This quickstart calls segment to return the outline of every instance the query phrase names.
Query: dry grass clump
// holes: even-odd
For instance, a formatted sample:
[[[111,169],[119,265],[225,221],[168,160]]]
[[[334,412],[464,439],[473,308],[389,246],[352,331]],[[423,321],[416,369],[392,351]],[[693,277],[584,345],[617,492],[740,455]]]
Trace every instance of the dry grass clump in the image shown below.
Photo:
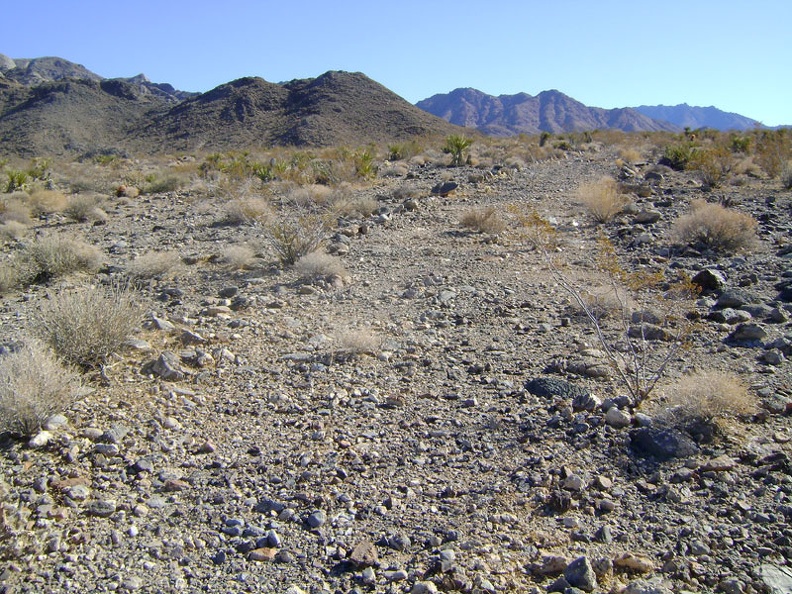
[[[0,433],[7,432],[28,436],[36,433],[51,416],[61,412],[71,404],[77,395],[80,383],[78,375],[61,364],[48,348],[36,341],[28,341],[27,343],[14,347],[11,352],[0,354]]]
[[[620,193],[617,182],[608,176],[595,181],[582,184],[577,191],[577,197],[597,223],[606,223],[622,211],[628,200]]]
[[[0,222],[4,223],[15,222],[27,226],[32,224],[31,214],[31,210],[27,202],[27,195],[23,193],[14,193],[0,201]]]
[[[334,277],[339,277],[343,278],[347,273],[340,258],[331,255],[321,251],[315,251],[301,257],[295,263],[294,270],[304,278],[311,279]]]
[[[255,268],[258,258],[258,252],[252,246],[241,244],[227,246],[223,249],[219,259],[229,270],[249,270]]]
[[[701,422],[710,423],[717,419],[730,418],[755,412],[756,403],[744,382],[733,373],[713,370],[696,372],[681,378],[664,390],[667,409],[666,414],[670,420],[684,424]]]
[[[68,197],[66,206],[63,211],[66,216],[76,222],[99,221],[105,221],[108,215],[99,207],[99,198],[97,195],[85,194],[75,194]]]
[[[11,220],[0,224],[0,242],[2,242],[21,239],[28,231],[28,227],[24,224],[15,220]]]
[[[77,239],[56,235],[43,237],[27,246],[22,257],[29,262],[33,269],[33,279],[40,281],[45,281],[72,273],[83,272],[92,273],[98,271],[102,264],[103,258],[101,251],[96,247]]]
[[[294,188],[290,191],[285,201],[299,208],[310,210],[320,209],[328,205],[332,197],[333,189],[325,185],[313,184],[306,185]]]
[[[62,193],[55,190],[47,190],[41,189],[39,190],[34,190],[29,197],[28,202],[33,215],[38,216],[55,213],[62,212],[68,207],[68,198]]]
[[[725,208],[719,204],[709,203],[703,200],[697,200],[692,203],[692,211],[678,218],[675,222],[672,229],[672,235],[675,241],[679,243],[692,245],[700,244],[721,252],[731,253],[750,248],[754,244],[756,237],[757,221],[750,215]]]
[[[642,161],[642,156],[641,152],[637,149],[633,147],[620,147],[618,150],[618,155],[624,162],[633,164]]]
[[[788,190],[792,189],[792,161],[787,161],[782,168],[780,175],[780,180],[784,189]]]
[[[492,234],[498,234],[504,231],[506,227],[505,221],[500,217],[496,208],[491,207],[473,209],[463,213],[460,219],[461,226],[467,229],[478,232]]]
[[[268,224],[274,217],[274,211],[268,200],[259,196],[250,196],[237,198],[230,201],[226,204],[223,222],[230,225],[253,225],[257,224],[264,225]]]
[[[337,192],[330,207],[331,212],[338,216],[349,218],[365,218],[371,215],[379,209],[379,203],[374,198],[363,196],[350,196],[342,192]]]
[[[116,353],[139,325],[142,311],[137,301],[127,289],[115,288],[93,288],[57,295],[41,310],[35,323],[36,332],[49,344],[59,356],[69,363],[84,369],[98,368],[106,363],[111,354]]]
[[[368,329],[360,328],[355,329],[346,329],[339,331],[334,334],[334,343],[336,347],[335,351],[337,355],[343,358],[353,358],[362,355],[375,355],[380,350],[382,342],[381,338]]]
[[[127,266],[127,273],[131,278],[136,280],[161,279],[168,278],[174,275],[181,265],[181,258],[178,252],[174,251],[151,251],[140,255],[133,259]]]

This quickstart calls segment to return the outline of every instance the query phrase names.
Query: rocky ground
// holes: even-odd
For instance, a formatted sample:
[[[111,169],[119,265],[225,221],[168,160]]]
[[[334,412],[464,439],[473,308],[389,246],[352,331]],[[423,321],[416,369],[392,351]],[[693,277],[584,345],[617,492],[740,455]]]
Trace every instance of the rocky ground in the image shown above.
[[[132,256],[151,250],[177,249],[187,263],[173,278],[151,281],[139,289],[148,310],[133,345],[109,365],[91,393],[30,442],[8,438],[0,454],[6,533],[23,552],[4,561],[0,582],[10,592],[519,592],[783,592],[792,581],[792,448],[790,438],[792,329],[790,304],[792,199],[776,182],[755,178],[706,193],[690,174],[667,171],[644,188],[649,164],[618,169],[612,151],[602,149],[513,169],[494,170],[413,166],[406,177],[384,179],[355,193],[377,199],[381,210],[367,219],[342,221],[327,244],[348,271],[341,279],[302,281],[294,270],[279,270],[270,254],[251,270],[231,271],[216,257],[226,246],[261,241],[261,227],[217,225],[222,204],[181,192],[105,202],[105,224],[40,221],[38,231],[78,233],[104,250],[110,264],[93,283],[122,276]],[[463,230],[459,217],[472,208],[492,206],[513,224],[508,204],[539,213],[557,228],[562,256],[583,285],[598,281],[590,259],[598,232],[571,197],[581,181],[609,174],[635,185],[634,207],[604,227],[625,266],[704,273],[710,290],[691,306],[700,319],[688,350],[673,358],[665,382],[693,369],[730,369],[745,379],[758,404],[754,413],[731,419],[708,444],[654,423],[663,389],[639,408],[609,371],[593,330],[558,283],[545,256],[508,232],[497,237]],[[756,247],[735,257],[670,248],[668,229],[695,197],[724,202],[760,221]],[[87,281],[71,279],[2,298],[2,334],[17,337],[46,296]],[[445,198],[430,191],[450,173],[459,187]],[[403,187],[416,194],[405,201]]]

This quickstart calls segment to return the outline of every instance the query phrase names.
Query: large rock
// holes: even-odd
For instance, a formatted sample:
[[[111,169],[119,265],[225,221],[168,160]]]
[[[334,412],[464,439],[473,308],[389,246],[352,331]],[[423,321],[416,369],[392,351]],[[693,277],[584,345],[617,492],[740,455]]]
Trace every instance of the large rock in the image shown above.
[[[682,458],[694,455],[698,452],[698,447],[694,441],[678,430],[670,427],[653,427],[649,426],[630,431],[631,447],[640,455],[665,460],[673,458]]]
[[[566,381],[560,379],[549,377],[540,377],[528,381],[525,386],[528,392],[537,396],[550,398],[554,397],[572,400],[588,395],[588,391],[578,386]]]
[[[571,586],[587,592],[591,592],[597,588],[597,582],[596,575],[592,566],[587,557],[581,556],[571,562],[564,570],[564,577]]]
[[[762,564],[760,568],[761,579],[771,594],[789,594],[792,590],[792,570],[787,567],[782,567],[771,564]]]

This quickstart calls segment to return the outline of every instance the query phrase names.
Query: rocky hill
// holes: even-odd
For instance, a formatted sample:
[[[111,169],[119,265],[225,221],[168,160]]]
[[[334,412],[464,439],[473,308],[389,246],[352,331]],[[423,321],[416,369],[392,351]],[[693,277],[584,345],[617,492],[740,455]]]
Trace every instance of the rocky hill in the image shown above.
[[[288,145],[315,146],[350,145],[393,141],[422,135],[447,134],[456,131],[454,127],[416,107],[361,73],[329,72],[318,77],[277,84],[253,77],[233,81],[202,94],[179,91],[168,84],[152,83],[143,74],[129,78],[106,79],[89,71],[84,67],[59,58],[15,59],[0,55],[0,135],[3,152],[28,156],[47,154],[114,152],[167,152],[207,148],[211,150],[243,149],[255,146]]]
[[[649,106],[645,105],[633,108],[637,111],[651,118],[668,122],[680,128],[689,128],[693,129],[706,128],[721,130],[749,130],[761,125],[760,122],[735,113],[725,112],[714,107],[698,107],[680,104],[675,106]]]
[[[588,107],[556,90],[545,91],[535,96],[524,93],[509,95],[492,96],[472,88],[462,88],[447,94],[438,94],[417,103],[417,106],[454,124],[476,129],[485,134],[504,136],[519,134],[537,134],[543,132],[558,133],[610,128],[628,131],[648,131],[677,130],[676,126],[652,119],[630,108],[606,109]]]
[[[271,83],[256,77],[243,78],[220,86],[208,92],[188,100],[157,116],[146,126],[134,132],[137,140],[143,143],[155,140],[163,146],[178,150],[192,150],[209,146],[222,149],[277,145],[315,146],[354,145],[404,139],[422,135],[450,133],[455,129],[443,121],[417,108],[363,74],[333,71],[316,78],[297,80],[282,84]]]

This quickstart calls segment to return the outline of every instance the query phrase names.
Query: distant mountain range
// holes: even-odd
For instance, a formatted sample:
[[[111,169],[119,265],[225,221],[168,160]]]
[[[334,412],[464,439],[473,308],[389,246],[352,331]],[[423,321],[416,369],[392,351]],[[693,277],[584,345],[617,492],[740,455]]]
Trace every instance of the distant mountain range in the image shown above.
[[[558,91],[545,91],[534,97],[527,94],[492,96],[473,89],[460,89],[424,100],[415,106],[363,74],[331,71],[316,78],[273,84],[255,76],[235,80],[204,93],[181,92],[168,83],[152,83],[143,74],[128,78],[105,79],[80,65],[58,57],[15,59],[0,54],[0,153],[31,155],[72,153],[133,152],[157,152],[244,149],[276,145],[323,146],[395,142],[416,136],[464,133],[465,128],[492,135],[555,133],[611,128],[627,131],[672,131],[690,128],[746,129],[757,125],[753,120],[712,108],[648,106],[634,108],[604,109],[588,107]]]

